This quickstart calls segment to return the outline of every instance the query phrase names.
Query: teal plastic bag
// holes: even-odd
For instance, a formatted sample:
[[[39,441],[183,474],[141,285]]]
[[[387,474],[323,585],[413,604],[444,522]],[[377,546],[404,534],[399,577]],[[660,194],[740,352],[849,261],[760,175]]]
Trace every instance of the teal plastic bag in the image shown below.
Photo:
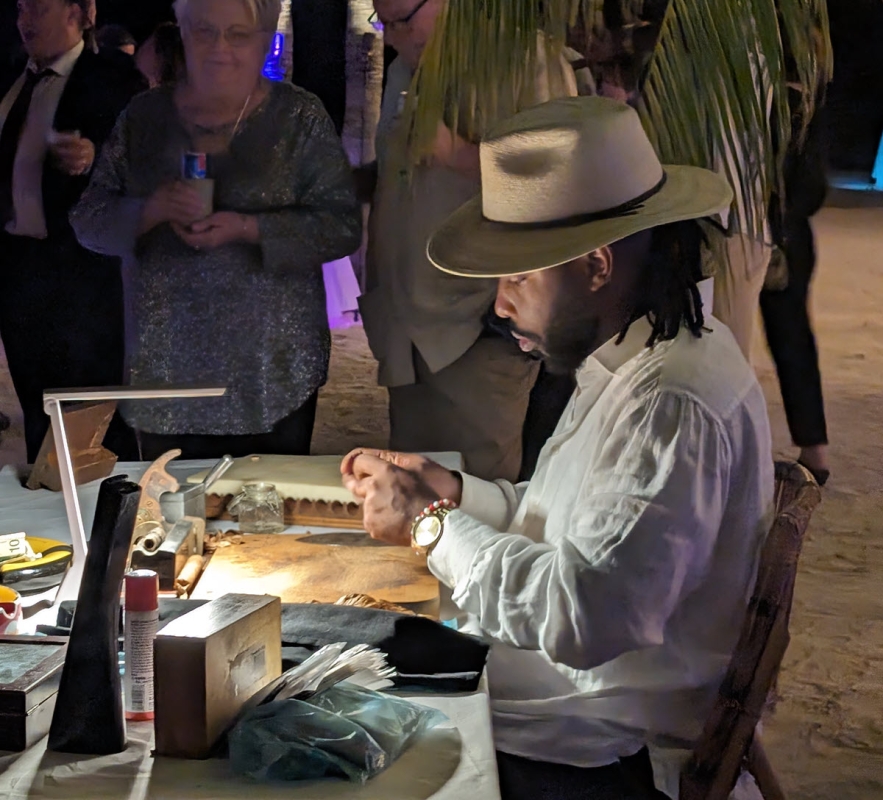
[[[229,754],[235,772],[258,780],[287,781],[339,777],[362,783],[386,769],[406,750],[418,735],[447,719],[442,712],[391,695],[341,683],[306,700],[289,699],[258,706],[247,713],[229,734]]]

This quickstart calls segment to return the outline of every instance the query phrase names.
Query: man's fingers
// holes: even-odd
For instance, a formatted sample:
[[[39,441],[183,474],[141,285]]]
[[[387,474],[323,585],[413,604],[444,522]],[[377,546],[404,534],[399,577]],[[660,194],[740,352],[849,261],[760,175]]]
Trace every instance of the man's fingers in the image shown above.
[[[351,472],[357,479],[362,480],[376,475],[389,466],[389,462],[377,456],[370,453],[360,453],[354,460],[352,465]]]
[[[342,476],[342,480],[343,486],[355,496],[361,500],[365,499],[367,495],[367,488],[362,481],[361,481],[352,474],[347,474]]]
[[[341,475],[346,476],[352,474],[352,467],[355,459],[365,451],[361,448],[356,448],[343,457],[340,467]]]

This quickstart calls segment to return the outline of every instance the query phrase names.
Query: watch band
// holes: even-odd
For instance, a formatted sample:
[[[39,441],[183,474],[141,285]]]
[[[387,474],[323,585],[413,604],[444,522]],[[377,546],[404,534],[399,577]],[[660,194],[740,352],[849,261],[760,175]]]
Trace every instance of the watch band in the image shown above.
[[[428,555],[434,548],[440,539],[444,531],[444,521],[448,514],[457,508],[457,504],[449,499],[441,499],[434,502],[424,509],[414,520],[411,530],[411,545],[413,550],[420,555]]]

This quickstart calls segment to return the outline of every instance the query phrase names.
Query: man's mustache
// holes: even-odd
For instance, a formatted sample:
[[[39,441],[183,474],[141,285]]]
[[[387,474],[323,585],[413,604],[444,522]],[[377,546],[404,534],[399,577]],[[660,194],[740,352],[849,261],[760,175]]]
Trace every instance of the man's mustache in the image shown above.
[[[542,338],[538,335],[520,329],[507,320],[506,325],[510,333],[514,335],[532,342],[538,345],[542,345]]]

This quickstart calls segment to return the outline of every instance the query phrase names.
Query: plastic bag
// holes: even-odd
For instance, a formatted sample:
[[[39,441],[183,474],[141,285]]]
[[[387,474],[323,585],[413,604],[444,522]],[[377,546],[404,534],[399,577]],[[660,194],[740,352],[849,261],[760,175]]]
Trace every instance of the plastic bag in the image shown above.
[[[260,780],[302,780],[326,777],[343,777],[362,784],[388,767],[409,747],[416,736],[447,719],[442,712],[400,698],[355,686],[341,683],[306,700],[292,699],[271,702],[251,709],[229,734],[230,759],[235,772]]]

